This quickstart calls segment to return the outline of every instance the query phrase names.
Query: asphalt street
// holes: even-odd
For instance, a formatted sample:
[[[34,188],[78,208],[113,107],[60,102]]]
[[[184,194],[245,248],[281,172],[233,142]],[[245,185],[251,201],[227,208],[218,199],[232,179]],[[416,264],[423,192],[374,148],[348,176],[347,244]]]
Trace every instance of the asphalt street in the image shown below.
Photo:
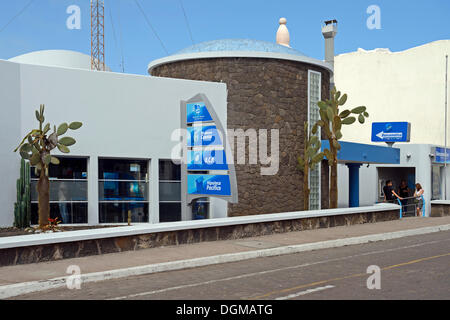
[[[13,299],[78,300],[104,299],[121,300],[133,299],[140,300],[266,300],[331,299],[450,299],[450,231],[379,242],[274,257],[254,259],[240,262],[223,264],[178,271],[168,272],[93,283],[82,284],[80,289],[71,289],[63,288],[16,297]],[[376,288],[368,289],[368,281],[370,286]]]

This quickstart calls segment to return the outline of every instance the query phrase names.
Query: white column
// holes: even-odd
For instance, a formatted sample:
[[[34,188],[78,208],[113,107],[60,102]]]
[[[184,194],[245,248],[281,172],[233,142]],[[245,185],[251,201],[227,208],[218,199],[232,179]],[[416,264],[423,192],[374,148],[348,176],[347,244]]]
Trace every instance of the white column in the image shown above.
[[[149,222],[153,224],[159,223],[159,159],[153,159],[149,161],[149,169],[150,173],[149,178],[150,178],[149,185]]]
[[[99,182],[98,173],[98,156],[90,156],[88,160],[88,225],[99,225],[99,193],[98,186]]]

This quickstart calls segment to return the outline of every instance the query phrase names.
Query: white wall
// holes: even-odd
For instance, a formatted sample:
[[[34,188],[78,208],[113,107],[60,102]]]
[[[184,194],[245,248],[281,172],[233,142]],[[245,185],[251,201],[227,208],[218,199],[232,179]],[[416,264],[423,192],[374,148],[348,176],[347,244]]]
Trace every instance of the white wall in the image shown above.
[[[3,208],[12,208],[0,212],[0,225],[10,225],[12,221],[12,210],[15,200],[15,180],[18,174],[19,156],[11,152],[29,129],[37,126],[34,112],[43,102],[46,106],[46,120],[57,125],[63,122],[80,121],[85,124],[80,130],[70,133],[78,142],[71,149],[72,156],[90,156],[89,167],[90,179],[96,176],[98,157],[136,158],[151,159],[170,159],[172,148],[178,143],[170,141],[172,132],[180,127],[180,100],[187,100],[199,93],[205,93],[214,106],[221,121],[226,127],[227,107],[227,93],[226,84],[185,80],[159,78],[104,72],[98,72],[31,65],[21,65],[0,60],[0,100],[1,110],[7,117],[1,117],[2,130],[7,130],[6,138],[1,140],[2,163],[0,167],[3,183],[0,199]],[[89,218],[98,217],[97,193],[98,183],[93,179],[89,185]],[[216,211],[213,216],[226,216],[226,207],[213,205]],[[150,221],[155,221],[157,206],[153,202]],[[157,188],[152,188],[150,199],[158,199]],[[158,171],[153,167],[150,171],[154,174]],[[151,185],[157,184],[152,176]]]
[[[342,130],[345,141],[364,143],[371,143],[371,122],[403,121],[411,122],[412,127],[411,138],[411,143],[444,145],[444,122],[445,80],[445,55],[450,53],[450,40],[441,40],[399,52],[391,52],[387,49],[378,49],[370,51],[361,50],[336,56],[335,61],[335,79],[336,87],[341,91],[348,94],[348,101],[346,105],[351,108],[362,105],[367,106],[370,115],[369,122],[364,125],[357,125],[346,127]],[[447,136],[450,143],[450,129]]]
[[[12,152],[20,142],[20,120],[21,116],[20,101],[20,89],[19,85],[20,79],[19,65],[8,62],[0,61],[0,156],[0,175],[2,183],[0,194],[0,226],[12,226],[14,219],[14,203],[16,199],[16,180],[19,176],[20,160],[18,155]]]

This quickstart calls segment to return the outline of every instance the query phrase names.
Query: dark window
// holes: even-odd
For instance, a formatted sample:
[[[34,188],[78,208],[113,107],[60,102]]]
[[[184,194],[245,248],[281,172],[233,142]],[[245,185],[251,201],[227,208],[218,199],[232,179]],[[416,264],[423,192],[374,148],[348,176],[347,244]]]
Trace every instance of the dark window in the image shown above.
[[[170,222],[181,221],[181,166],[172,162],[171,160],[159,160],[159,192],[160,222]]]
[[[165,181],[180,181],[181,179],[181,166],[177,164],[175,164],[170,160],[161,160],[159,163],[159,179]]]
[[[160,222],[174,222],[181,221],[181,203],[160,203],[159,207],[160,209]]]
[[[130,211],[131,217],[131,221],[134,223],[147,223],[149,220],[148,211],[149,213],[149,206],[148,202],[144,203],[130,202],[109,202],[105,203],[100,203],[100,212],[99,223],[126,223],[128,220],[128,214]]]
[[[128,220],[128,215],[130,212],[132,223],[149,222],[149,190],[148,161],[144,160],[116,159],[99,159],[99,201],[100,223],[126,223]]]
[[[50,217],[59,219],[64,224],[83,224],[88,223],[88,207],[87,203],[88,199],[87,182],[87,158],[76,158],[58,157],[60,164],[56,165],[51,164],[49,167],[50,191]],[[32,207],[31,218],[32,224],[38,224],[38,194],[36,189],[39,177],[36,176],[34,168],[31,168],[31,193]]]

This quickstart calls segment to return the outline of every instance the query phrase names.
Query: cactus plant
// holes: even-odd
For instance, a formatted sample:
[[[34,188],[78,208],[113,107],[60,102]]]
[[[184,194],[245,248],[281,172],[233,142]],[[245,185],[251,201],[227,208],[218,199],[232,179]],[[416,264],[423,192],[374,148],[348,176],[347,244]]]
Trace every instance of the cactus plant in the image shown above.
[[[26,163],[25,160],[21,159],[20,177],[17,181],[17,201],[14,206],[14,226],[17,228],[24,229],[30,226],[31,214],[31,203],[30,180],[30,167],[29,163]]]
[[[330,100],[320,101],[318,102],[320,117],[321,118],[314,126],[312,130],[313,134],[317,133],[319,126],[322,130],[322,133],[329,142],[329,149],[324,149],[324,154],[327,159],[331,169],[330,180],[330,189],[329,196],[330,208],[337,208],[338,204],[337,173],[337,162],[338,164],[337,153],[341,148],[339,141],[343,136],[341,130],[343,125],[350,125],[356,122],[356,116],[361,124],[364,124],[365,120],[369,115],[365,106],[360,106],[350,110],[348,109],[340,112],[339,107],[343,106],[347,101],[347,93],[341,96],[341,92],[337,91],[336,87],[333,87]]]
[[[50,135],[51,126],[49,122],[44,126],[45,119],[44,114],[45,106],[41,105],[39,111],[35,112],[36,118],[39,123],[39,128],[31,131],[26,135],[14,152],[19,152],[22,159],[29,161],[30,165],[35,167],[35,172],[39,179],[37,186],[38,197],[39,225],[41,229],[48,225],[50,214],[49,176],[48,172],[50,164],[59,165],[58,158],[51,156],[51,151],[57,148],[63,153],[70,153],[69,147],[76,143],[75,139],[68,137],[62,137],[69,129],[76,130],[82,126],[82,122],[63,123],[57,127],[55,125],[53,131]]]
[[[308,122],[305,122],[304,127],[304,152],[303,156],[298,156],[298,168],[303,174],[303,186],[304,208],[305,211],[309,210],[310,189],[309,186],[309,177],[310,169],[314,169],[317,164],[323,159],[324,155],[322,152],[319,152],[321,148],[321,143],[319,137],[316,135],[310,134],[309,130],[309,126]]]

